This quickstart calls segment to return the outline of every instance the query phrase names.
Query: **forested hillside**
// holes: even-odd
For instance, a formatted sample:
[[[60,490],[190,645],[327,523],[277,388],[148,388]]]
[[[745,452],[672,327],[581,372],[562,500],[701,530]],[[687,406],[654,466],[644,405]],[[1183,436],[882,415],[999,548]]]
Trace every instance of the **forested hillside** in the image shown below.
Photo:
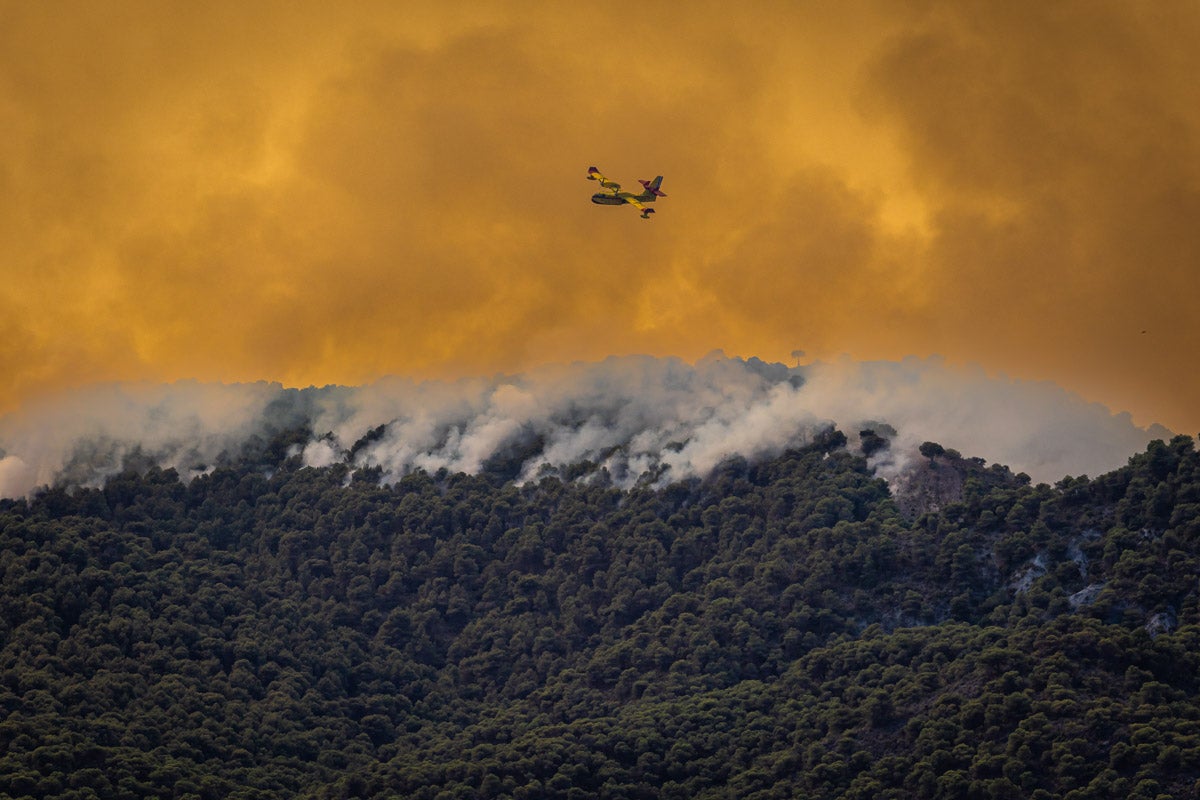
[[[1155,443],[1115,473],[1046,485],[932,445],[896,497],[858,453],[878,444],[833,432],[767,463],[726,462],[706,480],[627,491],[567,474],[516,487],[499,468],[476,475],[417,472],[387,487],[369,470],[302,468],[283,442],[184,484],[172,470],[127,471],[96,490],[55,489],[0,505],[0,793],[12,797],[79,798],[503,797],[522,798],[1144,798],[1196,796],[1200,770],[1200,459],[1190,437]]]

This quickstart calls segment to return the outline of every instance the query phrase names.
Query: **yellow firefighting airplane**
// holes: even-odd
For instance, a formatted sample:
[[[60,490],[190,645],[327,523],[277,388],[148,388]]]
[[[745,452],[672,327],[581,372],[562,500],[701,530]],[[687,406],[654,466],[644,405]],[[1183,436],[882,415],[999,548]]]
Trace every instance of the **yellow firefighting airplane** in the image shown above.
[[[594,193],[591,199],[593,203],[605,205],[618,205],[629,204],[640,210],[642,219],[648,219],[650,214],[655,213],[654,209],[643,204],[653,202],[658,198],[667,196],[659,189],[663,179],[661,175],[656,177],[653,181],[639,180],[645,190],[639,194],[620,191],[620,185],[605,178],[595,166],[590,166],[588,170],[587,179],[599,181],[602,188],[609,191]]]

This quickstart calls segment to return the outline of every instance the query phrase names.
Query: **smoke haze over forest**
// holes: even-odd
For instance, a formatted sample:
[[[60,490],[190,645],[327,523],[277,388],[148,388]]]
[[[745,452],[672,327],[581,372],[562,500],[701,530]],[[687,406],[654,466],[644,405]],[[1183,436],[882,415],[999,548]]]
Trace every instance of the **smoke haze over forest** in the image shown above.
[[[381,469],[383,481],[393,481],[414,470],[479,472],[493,459],[515,462],[518,479],[529,480],[550,469],[587,462],[606,469],[614,482],[628,487],[648,473],[658,483],[704,475],[729,457],[762,458],[806,442],[833,423],[855,448],[862,429],[876,429],[893,441],[871,461],[885,478],[901,468],[922,441],[931,440],[1051,483],[1067,475],[1096,474],[1119,466],[1151,439],[1170,436],[1164,428],[1138,429],[1127,414],[1115,415],[1053,385],[988,376],[980,369],[954,369],[937,359],[872,362],[835,361],[795,367],[713,354],[693,364],[672,358],[627,357],[546,367],[516,376],[418,382],[394,378],[359,387],[285,389],[277,384],[112,384],[68,394],[0,419],[0,496],[21,496],[47,484],[94,485],[127,466],[175,468],[185,479],[243,451],[252,442],[290,429],[307,428],[312,437],[294,449],[308,466],[320,467],[342,462]]]

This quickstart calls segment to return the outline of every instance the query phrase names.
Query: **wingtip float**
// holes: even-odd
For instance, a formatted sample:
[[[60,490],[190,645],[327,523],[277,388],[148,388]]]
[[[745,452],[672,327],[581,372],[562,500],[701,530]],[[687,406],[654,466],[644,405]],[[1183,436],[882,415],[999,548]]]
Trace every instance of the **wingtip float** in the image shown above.
[[[649,220],[649,215],[655,213],[654,209],[644,204],[653,202],[658,198],[667,196],[660,188],[663,178],[661,174],[652,180],[638,180],[644,189],[641,193],[623,192],[620,184],[607,179],[594,165],[588,168],[587,180],[597,180],[604,191],[593,194],[591,199],[593,203],[604,205],[632,205],[641,212],[641,218]]]

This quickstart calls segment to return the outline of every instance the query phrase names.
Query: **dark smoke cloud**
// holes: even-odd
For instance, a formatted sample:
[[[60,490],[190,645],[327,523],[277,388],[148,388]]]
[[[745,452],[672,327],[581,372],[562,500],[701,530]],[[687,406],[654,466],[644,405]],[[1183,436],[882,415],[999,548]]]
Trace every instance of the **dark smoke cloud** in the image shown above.
[[[1147,408],[1135,397],[1155,394],[1153,418],[1175,426],[1193,424],[1197,375],[1181,365],[1200,349],[1194,302],[1200,276],[1200,108],[1200,50],[1193,45],[1200,33],[1200,5],[1187,2],[1135,3],[1082,0],[1059,2],[933,2],[907,5],[905,26],[876,51],[862,90],[863,105],[880,124],[892,124],[931,217],[921,257],[930,318],[922,323],[938,330],[939,352],[1052,379],[1120,408]]]
[[[696,360],[712,349],[781,361],[798,345],[824,360],[845,352],[860,360],[932,355],[1059,384],[1149,421],[1196,431],[1200,373],[1187,368],[1200,348],[1200,326],[1190,304],[1200,288],[1200,4],[1109,0],[808,3],[742,2],[599,4],[497,0],[462,7],[426,0],[399,3],[227,2],[173,4],[112,0],[102,4],[0,3],[0,414],[71,388],[107,381],[279,381],[285,385],[364,384],[395,373],[433,379],[525,371],[536,365],[642,352]],[[667,195],[651,223],[617,208],[593,207],[584,171],[593,162],[627,186],[663,173]]]

